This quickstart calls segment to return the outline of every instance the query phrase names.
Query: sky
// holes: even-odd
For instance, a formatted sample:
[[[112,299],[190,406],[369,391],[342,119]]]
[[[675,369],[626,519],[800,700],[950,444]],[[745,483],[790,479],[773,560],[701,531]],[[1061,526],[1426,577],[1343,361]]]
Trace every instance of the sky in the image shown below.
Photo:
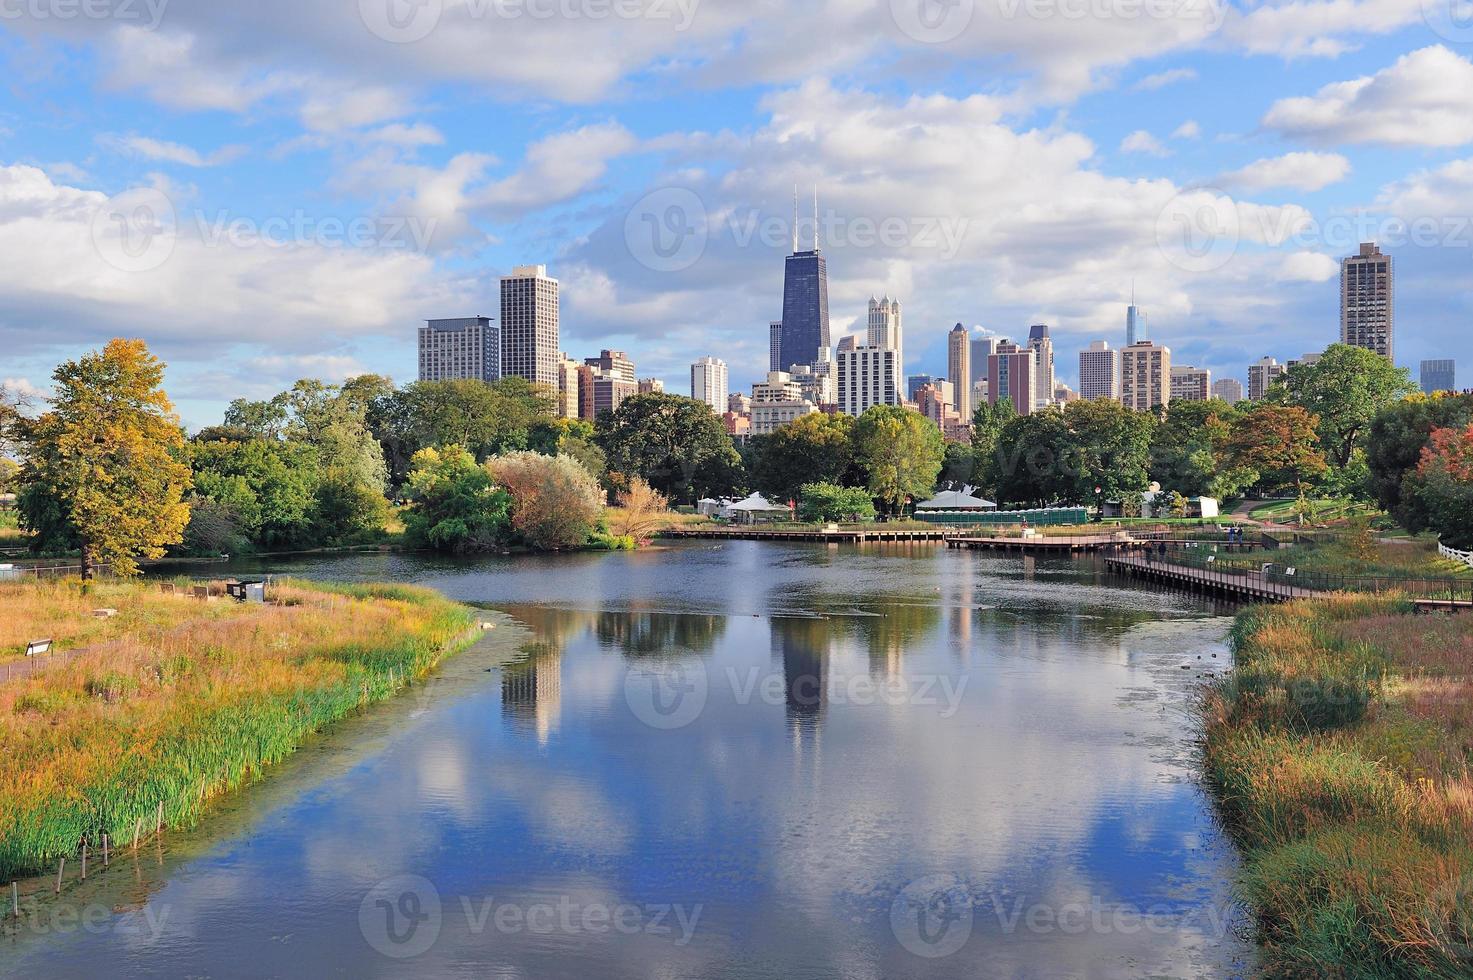
[[[167,387],[191,429],[216,422],[230,399],[267,397],[305,376],[335,381],[369,371],[414,381],[416,329],[425,318],[499,314],[498,279],[515,265],[544,264],[561,283],[563,349],[578,358],[620,348],[674,393],[689,392],[689,363],[706,354],[726,359],[735,391],[766,371],[768,323],[780,315],[784,255],[792,248],[794,184],[800,187],[798,238],[811,242],[816,188],[834,337],[862,330],[871,294],[903,300],[907,374],[945,374],[945,335],[954,324],[1021,340],[1032,322],[1052,325],[1061,379],[1077,379],[1077,350],[1096,338],[1121,346],[1131,289],[1174,361],[1242,380],[1258,357],[1294,358],[1338,340],[1338,258],[1375,239],[1396,261],[1397,362],[1452,356],[1473,380],[1473,17],[1465,0],[785,0],[0,0],[0,382],[44,395],[53,367],[117,336],[142,337],[168,364]]]

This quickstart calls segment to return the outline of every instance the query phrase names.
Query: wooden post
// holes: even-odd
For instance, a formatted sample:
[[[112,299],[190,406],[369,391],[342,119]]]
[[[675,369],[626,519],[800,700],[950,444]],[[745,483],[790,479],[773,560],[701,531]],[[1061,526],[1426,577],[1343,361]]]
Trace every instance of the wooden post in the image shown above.
[[[59,861],[57,880],[55,888],[56,894],[60,894],[65,863],[65,859],[63,856]]]
[[[81,849],[81,880],[85,881],[87,876],[88,843],[84,840]]]
[[[18,921],[20,918],[20,910],[18,898],[18,884],[12,881],[12,904],[14,916]]]
[[[135,820],[135,828],[133,838],[133,849],[136,853],[138,846],[141,829],[141,816]]]
[[[103,834],[102,839],[104,855],[104,867],[110,866],[110,842],[108,834]]]
[[[163,806],[163,801],[160,801],[157,809],[156,834],[161,833],[162,828]]]

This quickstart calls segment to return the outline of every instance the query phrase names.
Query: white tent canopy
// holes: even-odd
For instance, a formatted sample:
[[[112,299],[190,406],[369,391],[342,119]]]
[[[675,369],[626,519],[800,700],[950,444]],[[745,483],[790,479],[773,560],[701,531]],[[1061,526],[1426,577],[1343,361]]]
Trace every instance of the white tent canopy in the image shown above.
[[[995,503],[972,495],[965,491],[948,490],[939,493],[931,499],[917,504],[916,510],[959,511],[994,511],[998,508]]]

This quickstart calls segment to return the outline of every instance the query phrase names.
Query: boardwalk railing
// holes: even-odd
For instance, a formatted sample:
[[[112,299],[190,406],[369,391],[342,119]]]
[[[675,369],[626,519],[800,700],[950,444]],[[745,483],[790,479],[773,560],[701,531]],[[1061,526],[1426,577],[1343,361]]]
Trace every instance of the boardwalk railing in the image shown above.
[[[1377,594],[1400,592],[1412,598],[1454,602],[1473,602],[1473,577],[1424,578],[1395,576],[1356,576],[1307,571],[1280,563],[1262,563],[1257,569],[1235,568],[1214,560],[1213,556],[1178,552],[1167,562],[1155,562],[1164,569],[1178,568],[1204,574],[1213,585],[1250,584],[1266,594],[1296,597],[1301,593],[1347,592]]]

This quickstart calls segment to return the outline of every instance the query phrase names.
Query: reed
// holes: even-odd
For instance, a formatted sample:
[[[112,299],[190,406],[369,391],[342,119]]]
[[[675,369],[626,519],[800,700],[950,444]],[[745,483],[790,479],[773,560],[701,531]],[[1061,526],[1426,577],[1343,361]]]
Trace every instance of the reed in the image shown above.
[[[1266,976],[1445,979],[1473,975],[1473,780],[1467,765],[1473,754],[1473,675],[1473,617],[1422,617],[1402,598],[1337,596],[1292,605],[1253,608],[1239,617],[1232,635],[1239,666],[1205,698],[1204,769],[1226,825],[1245,853],[1240,882],[1242,893],[1258,912]]]
[[[291,754],[307,736],[368,704],[387,697],[471,639],[472,612],[429,591],[400,586],[328,586],[285,583],[273,589],[281,604],[256,606],[174,600],[184,616],[198,616],[187,628],[149,636],[132,633],[36,676],[0,687],[0,879],[41,872],[74,853],[82,841],[133,840],[140,826],[152,831],[159,811],[167,828],[197,822],[212,798],[239,787]],[[0,599],[7,614],[13,591]],[[29,602],[55,602],[44,593]]]

